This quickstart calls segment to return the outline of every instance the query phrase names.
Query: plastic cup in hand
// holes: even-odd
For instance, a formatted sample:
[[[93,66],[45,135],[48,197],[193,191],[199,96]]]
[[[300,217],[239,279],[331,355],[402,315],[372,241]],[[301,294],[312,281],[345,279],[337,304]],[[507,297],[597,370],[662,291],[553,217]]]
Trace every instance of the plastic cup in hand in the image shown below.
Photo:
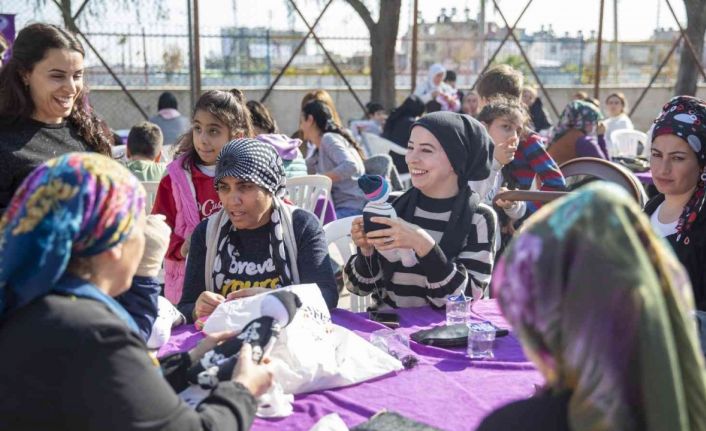
[[[476,359],[493,358],[493,345],[496,335],[496,327],[487,321],[486,322],[474,323],[469,323],[468,326],[469,330],[468,335],[468,345],[467,350],[468,356],[472,359]]]
[[[461,294],[461,295],[447,297],[446,306],[446,325],[448,326],[458,324],[467,324],[470,318],[470,308],[472,299]]]

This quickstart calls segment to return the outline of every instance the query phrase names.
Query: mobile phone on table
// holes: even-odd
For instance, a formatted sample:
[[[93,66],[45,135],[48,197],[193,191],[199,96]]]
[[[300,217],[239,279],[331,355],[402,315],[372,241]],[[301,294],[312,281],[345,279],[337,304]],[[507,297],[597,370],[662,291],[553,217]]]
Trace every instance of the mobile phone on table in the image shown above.
[[[383,215],[368,213],[364,213],[363,216],[364,229],[365,233],[369,233],[378,230],[389,228],[389,226],[384,224],[372,222],[371,219],[373,217],[385,217],[390,218],[390,215]]]
[[[368,314],[370,320],[378,322],[390,328],[398,328],[400,325],[399,320],[399,316],[395,313],[391,312],[369,311]]]

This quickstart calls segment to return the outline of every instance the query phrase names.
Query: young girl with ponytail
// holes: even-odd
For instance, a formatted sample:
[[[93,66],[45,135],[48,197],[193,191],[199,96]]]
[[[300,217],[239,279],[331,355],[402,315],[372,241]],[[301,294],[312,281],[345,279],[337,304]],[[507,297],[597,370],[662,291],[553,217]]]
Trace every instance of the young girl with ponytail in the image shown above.
[[[331,111],[324,103],[315,100],[308,103],[302,108],[299,126],[304,139],[312,143],[316,148],[314,152],[306,161],[309,174],[319,174],[327,176],[332,180],[333,184],[331,193],[338,218],[362,214],[362,209],[366,202],[365,196],[357,184],[357,177],[365,173],[362,149],[349,133],[334,121]]]
[[[204,93],[195,104],[191,130],[182,136],[177,143],[178,147],[174,161],[167,166],[167,174],[160,183],[152,212],[165,215],[167,224],[173,229],[165,261],[165,285],[164,296],[174,304],[179,303],[183,288],[186,256],[189,252],[191,234],[200,221],[220,210],[222,206],[213,182],[217,156],[225,144],[235,138],[252,137],[253,133],[250,115],[246,105],[246,99],[242,92],[238,89],[229,91],[210,90]]]

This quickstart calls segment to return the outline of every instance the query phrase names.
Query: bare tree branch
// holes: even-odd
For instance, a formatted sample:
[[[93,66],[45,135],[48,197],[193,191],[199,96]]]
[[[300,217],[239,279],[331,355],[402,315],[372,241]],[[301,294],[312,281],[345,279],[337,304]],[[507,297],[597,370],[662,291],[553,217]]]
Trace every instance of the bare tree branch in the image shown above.
[[[79,15],[83,12],[83,10],[89,1],[90,0],[84,0],[83,4],[78,8],[77,12],[73,15],[72,19],[75,20],[77,19]]]
[[[375,30],[376,23],[373,19],[367,6],[360,0],[346,0],[353,8],[359,15],[364,22],[366,26],[371,33],[372,34]]]

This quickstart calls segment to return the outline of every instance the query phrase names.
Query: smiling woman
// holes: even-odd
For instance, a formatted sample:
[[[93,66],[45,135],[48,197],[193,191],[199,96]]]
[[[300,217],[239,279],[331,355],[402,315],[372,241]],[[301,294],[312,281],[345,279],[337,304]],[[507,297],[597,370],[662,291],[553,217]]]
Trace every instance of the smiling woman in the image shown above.
[[[351,236],[359,251],[352,256],[345,267],[350,283],[348,287],[352,293],[362,296],[371,294],[379,309],[430,305],[438,308],[444,305],[447,298],[452,295],[483,296],[490,281],[494,258],[495,231],[497,222],[494,210],[480,202],[480,196],[469,187],[468,182],[481,180],[488,176],[492,159],[491,140],[483,126],[470,116],[447,112],[436,112],[420,118],[412,126],[406,157],[413,187],[393,203],[399,218],[372,217],[371,222],[387,225],[382,229],[365,233],[363,218],[357,218],[352,222]],[[416,264],[409,266],[402,262],[390,262],[381,253],[393,249],[411,249],[415,252]]]
[[[86,97],[87,89],[84,83],[84,50],[77,38],[62,28],[53,25],[38,23],[27,26],[20,31],[14,43],[11,57],[0,71],[0,212],[4,212],[14,192],[26,176],[37,166],[50,158],[73,151],[93,151],[110,155],[110,145],[100,126],[100,122],[92,112]]]

